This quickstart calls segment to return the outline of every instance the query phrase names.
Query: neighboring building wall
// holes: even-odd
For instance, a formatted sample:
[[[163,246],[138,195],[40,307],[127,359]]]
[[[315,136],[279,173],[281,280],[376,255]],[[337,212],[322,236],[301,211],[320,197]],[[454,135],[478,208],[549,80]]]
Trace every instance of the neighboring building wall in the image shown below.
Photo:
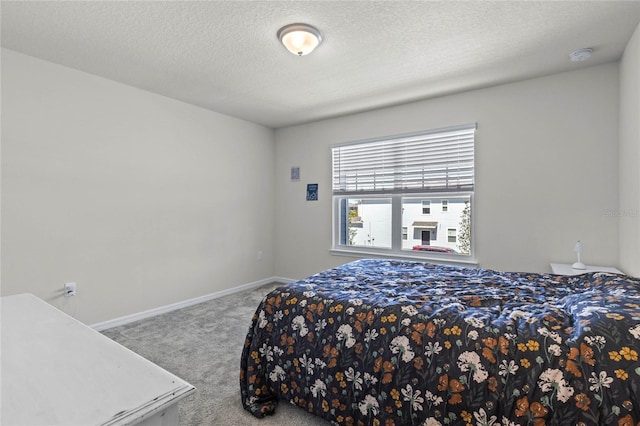
[[[440,198],[432,198],[428,200],[430,213],[423,213],[424,204],[422,199],[416,199],[403,203],[402,221],[407,230],[407,239],[402,242],[402,248],[411,250],[413,246],[426,244],[433,246],[448,248],[459,252],[457,238],[460,234],[460,221],[464,205],[464,201],[451,198],[442,199]],[[455,230],[456,242],[449,242],[449,229]],[[432,241],[427,242],[422,240],[423,232],[428,233]],[[446,206],[447,211],[443,211],[442,206],[443,199],[447,201]],[[435,227],[432,227],[430,222],[435,222]],[[429,224],[420,224],[420,222],[425,222]]]
[[[352,199],[350,203],[350,208],[355,208],[359,219],[357,222],[353,222],[351,228],[354,234],[351,240],[353,246],[376,247],[391,248],[391,202],[364,200],[356,200]]]
[[[459,236],[461,217],[462,212],[464,208],[464,201],[451,198],[446,198],[447,211],[442,211],[443,199],[437,198],[429,199],[430,203],[430,213],[426,214],[423,213],[423,200],[419,199],[407,200],[403,205],[403,224],[407,229],[407,240],[403,240],[403,249],[411,249],[417,245],[423,245],[422,236],[422,232],[429,232],[431,239],[428,245],[453,249],[458,252],[459,250],[457,242],[449,242],[448,230],[451,229],[455,230],[455,235]],[[430,226],[414,225],[418,222],[437,222],[435,229]]]
[[[453,198],[405,198],[403,202],[403,227],[407,229],[406,236],[402,241],[402,248],[411,251],[415,245],[426,245],[445,248],[459,251],[457,241],[460,231],[461,216],[465,206],[464,200]],[[351,221],[350,228],[352,233],[350,241],[352,246],[387,248],[391,248],[392,244],[391,227],[391,204],[390,199],[381,198],[376,200],[364,199],[350,199],[349,208],[356,211],[356,221]],[[449,229],[456,237],[456,241],[449,243]],[[429,202],[428,213],[425,213],[425,201]],[[428,233],[428,240],[423,241],[422,236]],[[446,211],[443,211],[443,201],[446,201]]]

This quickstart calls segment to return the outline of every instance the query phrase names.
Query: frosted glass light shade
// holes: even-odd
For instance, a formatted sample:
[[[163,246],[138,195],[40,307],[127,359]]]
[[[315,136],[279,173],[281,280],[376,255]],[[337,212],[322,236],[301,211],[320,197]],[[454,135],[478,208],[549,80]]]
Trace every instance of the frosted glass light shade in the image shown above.
[[[279,39],[286,48],[293,54],[300,56],[306,55],[312,52],[322,41],[322,34],[315,28],[306,24],[290,24],[280,29],[277,34]]]

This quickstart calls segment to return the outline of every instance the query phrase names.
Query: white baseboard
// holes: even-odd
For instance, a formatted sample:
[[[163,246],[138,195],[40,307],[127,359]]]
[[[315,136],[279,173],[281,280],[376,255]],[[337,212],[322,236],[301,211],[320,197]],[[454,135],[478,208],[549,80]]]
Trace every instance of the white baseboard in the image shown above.
[[[94,324],[89,326],[97,331],[101,331],[151,317],[183,308],[207,301],[229,295],[239,292],[259,287],[272,282],[290,283],[296,280],[279,277],[272,277],[228,289],[194,298],[141,312]]]

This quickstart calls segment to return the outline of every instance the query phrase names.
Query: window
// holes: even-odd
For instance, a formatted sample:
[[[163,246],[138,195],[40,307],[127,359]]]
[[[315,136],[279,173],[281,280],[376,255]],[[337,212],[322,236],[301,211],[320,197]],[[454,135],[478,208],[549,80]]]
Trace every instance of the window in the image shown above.
[[[472,199],[474,188],[474,144],[476,125],[468,125],[363,141],[350,142],[332,146],[333,166],[332,174],[334,211],[333,222],[333,250],[356,252],[360,254],[381,254],[401,256],[445,257],[452,256],[472,256]]]
[[[422,214],[427,215],[431,213],[430,204],[430,200],[423,200],[422,203]]]

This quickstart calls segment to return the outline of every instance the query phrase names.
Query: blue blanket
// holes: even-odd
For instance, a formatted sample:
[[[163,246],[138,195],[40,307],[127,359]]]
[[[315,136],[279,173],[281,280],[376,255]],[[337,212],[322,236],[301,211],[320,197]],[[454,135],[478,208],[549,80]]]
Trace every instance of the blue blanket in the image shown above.
[[[266,296],[254,315],[243,350],[240,377],[243,406],[258,418],[273,412],[278,400],[288,401],[339,425],[555,425],[640,425],[640,280],[623,275],[591,273],[571,277],[546,274],[510,273],[408,261],[367,259],[352,262],[279,288]]]

